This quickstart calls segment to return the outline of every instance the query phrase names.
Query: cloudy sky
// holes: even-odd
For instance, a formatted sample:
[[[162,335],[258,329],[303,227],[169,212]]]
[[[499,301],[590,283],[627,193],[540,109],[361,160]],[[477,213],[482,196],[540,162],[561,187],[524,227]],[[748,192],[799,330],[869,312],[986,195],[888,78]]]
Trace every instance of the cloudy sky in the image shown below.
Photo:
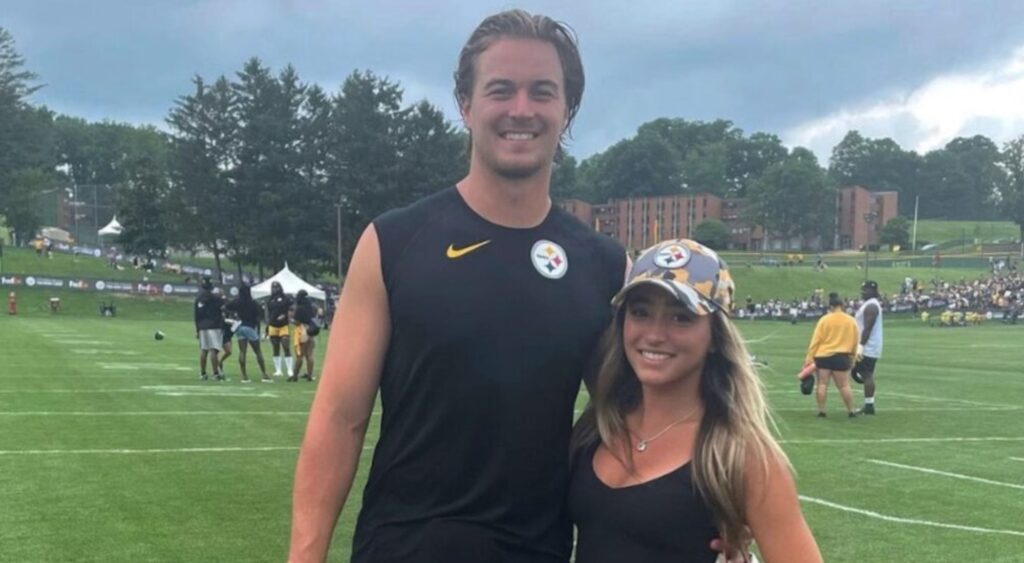
[[[930,1],[870,0],[829,1],[817,0],[571,0],[541,2],[378,0],[374,2],[337,0],[0,0],[0,25],[12,33],[27,64],[46,86],[33,98],[59,112],[92,119],[161,125],[176,96],[188,93],[193,74],[210,79],[238,71],[246,59],[255,55],[276,70],[293,63],[302,79],[334,91],[352,70],[368,69],[402,84],[408,103],[425,98],[456,120],[450,77],[460,46],[485,15],[515,6],[569,22],[579,35],[588,84],[570,152],[582,159],[634,134],[640,123],[662,116],[695,120],[729,119],[748,133],[763,131],[779,135],[788,145],[808,146],[826,163],[832,147],[850,128],[870,137],[892,137],[905,148],[925,151],[940,147],[955,136],[983,134],[1000,143],[1024,133],[1024,8],[1022,0]]]

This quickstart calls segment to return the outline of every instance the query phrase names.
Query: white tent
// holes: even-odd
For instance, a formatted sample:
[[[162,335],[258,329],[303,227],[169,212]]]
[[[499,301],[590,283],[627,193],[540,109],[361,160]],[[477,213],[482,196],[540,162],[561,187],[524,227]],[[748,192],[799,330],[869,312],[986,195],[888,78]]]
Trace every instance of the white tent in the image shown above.
[[[305,289],[310,298],[322,301],[326,301],[326,296],[324,291],[309,284],[300,278],[290,270],[285,263],[285,267],[276,274],[251,288],[251,294],[254,299],[260,299],[269,297],[271,290],[271,283],[276,282],[281,284],[282,288],[285,293],[294,295],[300,290]]]
[[[98,235],[120,235],[123,231],[123,227],[117,220],[115,215],[109,223],[98,231]]]

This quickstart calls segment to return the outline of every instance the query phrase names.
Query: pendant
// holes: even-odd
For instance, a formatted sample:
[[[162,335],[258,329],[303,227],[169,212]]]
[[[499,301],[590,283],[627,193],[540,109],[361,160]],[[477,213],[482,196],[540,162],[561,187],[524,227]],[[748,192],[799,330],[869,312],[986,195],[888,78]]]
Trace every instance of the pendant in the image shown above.
[[[637,451],[642,452],[644,452],[647,448],[647,441],[643,440],[642,440],[637,443],[636,447]]]

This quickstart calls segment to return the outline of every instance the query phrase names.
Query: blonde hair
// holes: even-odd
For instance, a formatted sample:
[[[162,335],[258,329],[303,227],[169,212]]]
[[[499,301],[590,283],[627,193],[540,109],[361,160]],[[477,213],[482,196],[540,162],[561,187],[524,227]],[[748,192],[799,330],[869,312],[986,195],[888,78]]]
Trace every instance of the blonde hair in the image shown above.
[[[747,504],[746,476],[749,461],[756,461],[766,477],[771,466],[781,464],[791,471],[788,459],[770,432],[774,425],[765,400],[763,385],[751,364],[750,356],[741,335],[726,315],[719,311],[712,313],[712,344],[701,375],[700,392],[704,410],[693,449],[691,467],[694,485],[714,514],[721,538],[730,546],[739,545],[746,540]],[[574,459],[587,449],[600,441],[607,445],[612,454],[632,472],[633,466],[631,441],[625,417],[639,407],[642,396],[640,383],[626,358],[623,343],[624,305],[620,305],[612,324],[603,335],[600,346],[601,357],[590,403],[574,429],[572,452]]]

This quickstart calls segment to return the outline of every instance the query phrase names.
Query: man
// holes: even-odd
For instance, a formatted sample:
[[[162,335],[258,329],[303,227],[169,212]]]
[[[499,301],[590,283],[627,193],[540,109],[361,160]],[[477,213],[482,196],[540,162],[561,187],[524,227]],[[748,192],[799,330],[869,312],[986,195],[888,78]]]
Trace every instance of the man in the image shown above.
[[[285,294],[280,283],[275,281],[271,285],[271,295],[267,303],[267,335],[271,342],[273,354],[273,362],[275,369],[274,376],[282,376],[282,359],[288,376],[293,376],[293,360],[290,349],[289,312],[294,300],[289,295]]]
[[[626,267],[624,250],[551,204],[549,188],[553,157],[577,110],[583,90],[583,73],[575,43],[567,29],[547,18],[514,11],[491,16],[477,28],[462,51],[456,75],[456,97],[472,142],[470,172],[458,185],[377,219],[365,230],[355,250],[334,321],[320,386],[313,404],[296,472],[291,561],[323,561],[338,514],[351,488],[378,387],[383,407],[380,433],[354,537],[353,561],[569,561],[571,531],[564,509],[573,408],[585,362],[609,319],[609,302],[621,285]]]
[[[469,174],[455,186],[376,219],[364,232],[354,252],[333,323],[319,388],[313,403],[296,471],[290,561],[324,561],[339,513],[350,492],[378,389],[382,406],[380,431],[354,537],[353,562],[568,562],[571,549],[571,528],[564,505],[568,474],[568,444],[581,377],[598,338],[610,320],[610,300],[621,287],[626,269],[626,253],[612,239],[599,235],[551,203],[549,191],[553,160],[579,106],[585,80],[575,40],[566,28],[548,18],[514,10],[486,18],[463,46],[455,76],[455,95],[472,144]]]
[[[194,320],[196,335],[200,345],[200,378],[203,382],[208,380],[207,367],[208,356],[211,355],[214,377],[218,381],[224,381],[224,377],[220,370],[218,355],[223,342],[222,329],[224,322],[222,308],[224,304],[223,300],[213,292],[214,287],[210,278],[203,278],[201,284],[199,293],[194,301]]]
[[[883,341],[882,316],[882,308],[880,303],[877,282],[868,280],[862,284],[861,291],[863,302],[857,311],[855,317],[860,335],[857,350],[857,361],[851,376],[858,382],[864,384],[864,404],[860,412],[866,415],[875,415],[875,393],[876,389],[874,376],[877,360],[881,357]]]

